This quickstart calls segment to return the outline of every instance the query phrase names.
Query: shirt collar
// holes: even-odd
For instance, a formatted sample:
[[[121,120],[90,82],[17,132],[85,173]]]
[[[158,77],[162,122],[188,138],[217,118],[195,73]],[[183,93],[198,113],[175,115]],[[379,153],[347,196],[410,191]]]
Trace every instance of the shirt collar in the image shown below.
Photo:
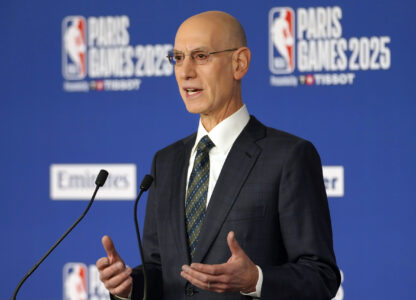
[[[192,155],[196,151],[196,147],[198,143],[203,136],[208,135],[211,140],[215,145],[211,151],[222,153],[228,152],[235,141],[249,121],[250,117],[245,103],[240,109],[222,121],[218,124],[208,133],[202,124],[201,120],[199,121],[199,125],[196,139],[195,144],[192,150]]]

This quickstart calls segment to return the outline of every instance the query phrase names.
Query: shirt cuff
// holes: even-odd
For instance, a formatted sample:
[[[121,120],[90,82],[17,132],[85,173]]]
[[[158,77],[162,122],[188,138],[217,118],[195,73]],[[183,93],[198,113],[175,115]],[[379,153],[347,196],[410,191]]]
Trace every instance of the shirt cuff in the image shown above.
[[[257,264],[256,266],[258,270],[258,280],[256,285],[256,289],[255,291],[250,293],[246,293],[240,292],[242,295],[249,296],[254,298],[258,298],[258,300],[261,296],[261,291],[263,279],[263,274],[261,269]]]
[[[131,298],[125,298],[114,295],[112,295],[115,299],[122,300],[131,300]]]
[[[122,300],[131,300],[132,292],[133,288],[132,288],[128,296],[128,298],[125,298],[114,295],[112,295],[115,299]]]

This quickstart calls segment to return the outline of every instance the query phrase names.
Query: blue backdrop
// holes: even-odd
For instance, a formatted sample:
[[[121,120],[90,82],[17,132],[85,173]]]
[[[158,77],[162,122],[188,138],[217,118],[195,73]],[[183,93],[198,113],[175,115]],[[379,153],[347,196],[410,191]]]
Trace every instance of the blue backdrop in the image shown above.
[[[19,294],[19,299],[108,299],[107,295],[97,283],[95,261],[105,253],[100,244],[101,235],[109,234],[127,263],[133,266],[140,263],[133,221],[133,201],[127,201],[136,190],[122,190],[135,184],[149,171],[153,154],[159,149],[195,131],[198,124],[198,116],[188,114],[181,100],[171,68],[165,59],[166,53],[172,46],[176,29],[186,17],[205,10],[223,10],[237,17],[245,27],[252,56],[250,70],[243,83],[243,99],[251,113],[267,125],[298,135],[312,141],[317,148],[325,166],[337,166],[336,182],[345,186],[328,186],[328,196],[334,187],[336,196],[329,198],[337,260],[345,278],[337,299],[409,299],[414,295],[416,242],[414,236],[416,213],[413,188],[415,157],[416,110],[413,74],[416,49],[414,23],[415,2],[407,0],[387,1],[233,1],[108,1],[33,1],[1,1],[0,8],[0,85],[1,183],[0,235],[2,266],[0,276],[0,299],[10,299],[19,280],[81,213],[88,202],[78,200],[82,187],[91,195],[94,188],[88,182],[94,172],[92,164],[116,164],[120,167],[137,166],[137,177],[119,171],[120,185],[114,176],[113,186],[99,192],[103,198],[107,191],[126,193],[126,198],[97,201],[85,219],[25,284]],[[71,293],[71,277],[74,273],[84,288],[84,294]],[[142,225],[146,199],[139,204],[139,215]],[[273,26],[279,18],[288,27]],[[70,165],[76,165],[75,173],[70,173]],[[279,34],[287,30],[285,38]]]

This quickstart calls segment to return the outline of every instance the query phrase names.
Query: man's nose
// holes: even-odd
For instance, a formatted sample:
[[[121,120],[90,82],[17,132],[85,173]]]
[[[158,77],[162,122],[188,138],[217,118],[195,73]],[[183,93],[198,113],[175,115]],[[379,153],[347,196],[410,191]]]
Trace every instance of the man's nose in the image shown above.
[[[180,70],[180,75],[182,79],[188,79],[193,78],[196,76],[195,67],[195,63],[192,59],[191,56],[185,56],[183,62],[181,66],[179,66]]]

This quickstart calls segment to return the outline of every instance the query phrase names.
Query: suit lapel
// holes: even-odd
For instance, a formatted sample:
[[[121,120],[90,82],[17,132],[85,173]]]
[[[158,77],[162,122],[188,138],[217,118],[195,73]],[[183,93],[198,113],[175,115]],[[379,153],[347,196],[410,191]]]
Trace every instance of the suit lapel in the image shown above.
[[[170,199],[170,221],[171,227],[176,244],[178,252],[184,263],[189,263],[189,254],[185,221],[185,197],[187,174],[189,162],[190,154],[195,141],[196,135],[192,135],[184,140],[184,142],[178,149],[175,157],[172,180],[173,182],[172,195]]]
[[[255,141],[265,135],[265,127],[258,122],[253,116],[250,121],[235,142],[228,155],[216,184],[209,203],[205,219],[201,229],[198,245],[195,252],[193,261],[198,262],[202,262],[219,232],[245,181],[256,161],[261,151]]]

